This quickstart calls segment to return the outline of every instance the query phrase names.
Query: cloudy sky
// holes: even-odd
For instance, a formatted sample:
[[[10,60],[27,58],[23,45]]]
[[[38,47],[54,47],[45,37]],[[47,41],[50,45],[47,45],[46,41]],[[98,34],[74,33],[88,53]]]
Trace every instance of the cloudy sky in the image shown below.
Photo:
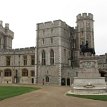
[[[88,13],[92,13],[94,16],[94,21],[95,19],[94,26],[95,45],[96,54],[103,54],[107,52],[107,11],[107,0],[0,0],[0,20],[4,21],[3,22],[3,26],[5,23],[9,23],[10,25],[10,29],[14,31],[15,35],[14,36],[13,44],[13,48],[21,48],[35,46],[36,42],[36,24],[39,23],[47,21],[51,21],[55,20],[60,19],[64,21],[69,25],[74,27],[75,25],[76,27],[76,16],[80,13],[86,12]]]

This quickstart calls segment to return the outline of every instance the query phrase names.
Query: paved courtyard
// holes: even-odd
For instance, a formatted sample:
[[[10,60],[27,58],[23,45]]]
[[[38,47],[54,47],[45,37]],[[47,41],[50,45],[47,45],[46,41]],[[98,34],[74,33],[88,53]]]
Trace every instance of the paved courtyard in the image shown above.
[[[53,86],[55,87],[51,86],[46,86],[42,87],[40,90],[34,91],[29,93],[14,97],[0,101],[0,107],[107,107],[107,102],[105,101],[97,101],[89,99],[85,99],[73,97],[67,96],[66,97],[65,92],[66,92],[70,90],[70,87],[59,87]]]

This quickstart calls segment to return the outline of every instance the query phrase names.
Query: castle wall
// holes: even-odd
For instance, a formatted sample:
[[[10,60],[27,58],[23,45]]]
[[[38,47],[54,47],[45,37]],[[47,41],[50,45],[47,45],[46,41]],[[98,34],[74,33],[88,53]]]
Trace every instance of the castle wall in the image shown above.
[[[14,33],[9,29],[9,25],[7,22],[3,28],[2,21],[0,21],[0,83],[13,83],[30,84],[34,83],[43,84],[51,85],[49,84],[57,85],[61,85],[62,83],[62,79],[66,80],[65,81],[65,85],[71,85],[73,80],[73,77],[76,76],[76,71],[79,69],[75,68],[79,65],[80,51],[80,46],[83,40],[84,44],[88,39],[89,46],[90,48],[94,48],[94,34],[93,15],[90,13],[85,13],[77,15],[77,25],[75,28],[71,27],[64,22],[60,20],[48,21],[49,22],[39,23],[37,25],[37,33],[36,37],[37,41],[37,45],[36,43],[37,48],[33,47],[28,48],[12,49],[12,40],[14,37]],[[107,54],[103,56],[98,56],[99,69],[100,68],[107,68],[106,59]],[[54,63],[55,64],[51,65],[50,60],[50,54],[51,48],[54,52]],[[42,65],[42,52],[44,49],[46,56],[46,65]],[[4,71],[7,70],[11,70],[12,74],[11,76],[7,77],[4,76]],[[28,70],[28,76],[22,76],[22,70],[24,69]],[[35,57],[35,64],[31,66],[31,56],[34,55]],[[8,67],[6,64],[6,57],[10,56],[10,64]],[[24,65],[24,60],[23,56],[27,55],[27,65]],[[31,71],[35,71],[35,75],[31,77]],[[73,63],[71,68],[71,59]],[[47,83],[47,76],[49,80]],[[16,73],[17,75],[17,80],[16,77]],[[69,83],[70,80],[70,84]]]
[[[25,84],[32,84],[32,78],[33,80],[33,84],[35,81],[35,75],[33,76],[31,76],[31,71],[34,71],[35,73],[35,63],[33,66],[31,63],[31,56],[34,55],[35,57],[35,47],[33,47],[29,48],[16,49],[12,49],[4,50],[0,51],[0,72],[1,74],[0,79],[0,83],[16,83],[16,77],[15,79],[16,74],[16,70],[17,72],[18,83]],[[5,76],[4,75],[5,70],[11,70],[12,75],[7,77]],[[28,70],[28,76],[22,76],[22,70],[24,69]],[[6,57],[9,56],[10,56],[10,65],[7,66],[6,63]],[[26,55],[27,57],[27,65],[24,65],[24,61],[23,56]]]

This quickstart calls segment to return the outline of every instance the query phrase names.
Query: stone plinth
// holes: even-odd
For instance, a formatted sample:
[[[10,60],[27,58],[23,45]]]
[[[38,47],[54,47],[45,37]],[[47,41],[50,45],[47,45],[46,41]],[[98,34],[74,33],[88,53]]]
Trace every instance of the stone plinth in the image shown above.
[[[80,60],[80,68],[79,68],[77,73],[77,77],[74,77],[73,89],[73,93],[78,94],[101,94],[106,92],[107,91],[106,82],[105,84],[105,79],[104,77],[100,77],[100,75],[98,69],[97,60],[93,59],[88,60],[87,57],[86,59],[82,60],[84,59]]]
[[[97,60],[89,60],[85,59],[87,60],[80,60],[80,64],[79,62],[80,67],[78,73],[78,77],[83,78],[91,78],[100,77],[100,75],[98,69]]]

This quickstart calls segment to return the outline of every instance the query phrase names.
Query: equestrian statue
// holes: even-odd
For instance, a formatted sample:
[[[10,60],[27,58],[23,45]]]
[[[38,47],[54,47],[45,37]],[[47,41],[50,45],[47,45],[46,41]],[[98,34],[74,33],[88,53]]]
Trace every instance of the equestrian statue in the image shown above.
[[[95,51],[94,48],[89,48],[88,46],[88,42],[87,40],[85,45],[83,41],[82,44],[80,46],[80,54],[83,54],[84,56],[84,53],[90,52],[90,56],[93,55],[95,55]]]

